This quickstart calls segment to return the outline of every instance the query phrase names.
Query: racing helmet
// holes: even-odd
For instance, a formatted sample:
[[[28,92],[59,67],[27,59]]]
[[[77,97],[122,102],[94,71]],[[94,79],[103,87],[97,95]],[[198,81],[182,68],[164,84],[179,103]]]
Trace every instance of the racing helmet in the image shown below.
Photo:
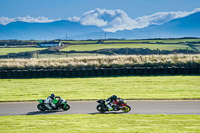
[[[53,100],[55,98],[55,94],[51,94],[50,96]]]
[[[117,96],[115,95],[114,94],[111,98],[114,100],[117,100]]]

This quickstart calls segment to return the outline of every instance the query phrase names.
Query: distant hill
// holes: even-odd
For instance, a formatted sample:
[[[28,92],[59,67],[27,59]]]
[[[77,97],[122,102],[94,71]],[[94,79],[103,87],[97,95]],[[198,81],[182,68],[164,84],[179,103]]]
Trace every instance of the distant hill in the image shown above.
[[[155,38],[166,38],[183,37],[187,36],[186,37],[190,36],[195,37],[200,37],[200,12],[199,12],[188,16],[170,21],[162,25],[153,25],[142,29],[138,29],[130,30],[119,31],[115,33],[110,34],[109,37],[124,38],[139,38],[137,39],[144,38],[150,38],[148,37]]]
[[[37,23],[17,22],[13,22],[7,25],[0,25],[0,39],[43,39],[41,40],[48,39],[56,39],[60,38],[64,39],[66,36],[67,35],[68,37],[71,36],[89,33],[94,32],[102,32],[102,29],[99,28],[95,26],[84,26],[77,22],[74,22],[63,20],[59,21],[58,21],[47,23]]]
[[[47,23],[36,23],[18,22],[14,22],[4,26],[5,25],[0,25],[0,39],[43,39],[41,40],[48,39],[56,39],[60,38],[63,39],[67,36],[66,35],[72,39],[99,39],[104,38],[104,33],[105,33],[101,28],[94,26],[86,26],[82,25],[78,22],[74,22],[63,20],[59,21],[58,21]],[[109,38],[118,38],[135,39],[156,38],[166,38],[189,37],[200,37],[200,12],[198,12],[182,18],[176,19],[173,20],[162,25],[152,25],[146,28],[129,30],[118,31],[114,33],[108,32],[106,32],[106,37]]]
[[[151,38],[169,38],[188,37],[200,37],[200,12],[198,12],[191,15],[181,18],[170,21],[162,25],[152,25],[148,27],[140,29],[118,31],[114,33],[113,33],[106,32],[107,38],[115,38],[138,39],[145,39],[150,37]],[[87,34],[75,36],[73,37],[75,38],[80,38],[78,39],[84,38],[87,36],[89,36],[91,38],[99,38],[99,34],[101,33],[91,33]]]

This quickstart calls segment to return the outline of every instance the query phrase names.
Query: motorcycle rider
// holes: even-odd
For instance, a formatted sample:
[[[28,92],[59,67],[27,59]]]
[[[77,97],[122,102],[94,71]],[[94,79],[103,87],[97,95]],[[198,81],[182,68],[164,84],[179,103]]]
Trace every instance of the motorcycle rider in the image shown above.
[[[56,108],[56,104],[53,103],[54,98],[56,101],[55,97],[56,98],[55,94],[52,94],[48,97],[47,98],[44,102],[44,105],[50,110],[52,110],[52,108]]]
[[[113,106],[113,102],[117,100],[117,96],[115,95],[113,95],[107,99],[106,102],[106,106],[108,107],[108,111],[110,111],[114,110],[112,106]]]

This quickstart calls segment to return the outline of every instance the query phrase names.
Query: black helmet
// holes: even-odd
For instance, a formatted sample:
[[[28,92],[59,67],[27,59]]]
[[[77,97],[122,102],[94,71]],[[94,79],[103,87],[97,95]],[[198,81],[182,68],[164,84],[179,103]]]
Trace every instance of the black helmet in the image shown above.
[[[117,100],[117,96],[115,95],[114,94],[111,98],[114,100]]]
[[[53,100],[55,98],[55,94],[51,94],[50,96]]]

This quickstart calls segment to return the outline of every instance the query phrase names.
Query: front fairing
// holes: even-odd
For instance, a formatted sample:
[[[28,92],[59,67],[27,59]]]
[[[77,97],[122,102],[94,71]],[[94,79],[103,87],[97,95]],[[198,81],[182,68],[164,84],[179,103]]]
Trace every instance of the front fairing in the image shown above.
[[[41,99],[36,100],[40,103],[44,103],[42,102],[45,100]]]
[[[126,100],[122,99],[120,99],[118,103],[118,105],[124,107],[122,106],[127,106],[127,104]]]

